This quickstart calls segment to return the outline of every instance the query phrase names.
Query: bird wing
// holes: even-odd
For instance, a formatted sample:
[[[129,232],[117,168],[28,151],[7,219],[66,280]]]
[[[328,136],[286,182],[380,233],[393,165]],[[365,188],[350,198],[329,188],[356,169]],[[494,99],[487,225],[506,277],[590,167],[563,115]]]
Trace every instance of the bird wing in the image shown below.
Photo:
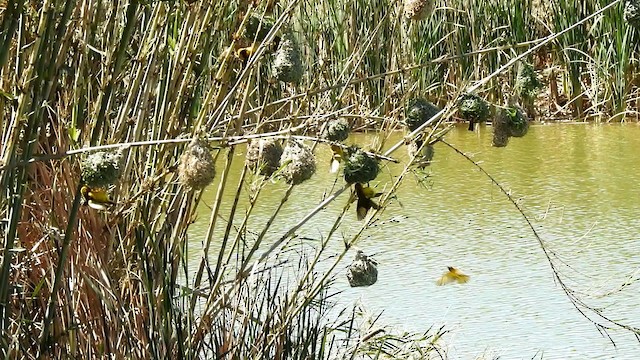
[[[450,272],[448,272],[444,274],[436,281],[436,285],[441,286],[448,284],[454,281],[455,281],[455,276]]]
[[[96,202],[101,203],[114,204],[110,200],[108,195],[107,192],[101,189],[93,189],[88,192],[88,198]]]
[[[456,280],[459,284],[463,284],[468,282],[470,278],[468,275],[463,274],[459,274],[456,279]]]
[[[339,169],[340,164],[340,160],[334,157],[332,160],[330,169],[330,173],[336,173]]]
[[[470,280],[469,276],[462,273],[457,269],[449,266],[449,270],[440,277],[436,282],[437,285],[440,286],[455,282],[462,284],[466,283]]]

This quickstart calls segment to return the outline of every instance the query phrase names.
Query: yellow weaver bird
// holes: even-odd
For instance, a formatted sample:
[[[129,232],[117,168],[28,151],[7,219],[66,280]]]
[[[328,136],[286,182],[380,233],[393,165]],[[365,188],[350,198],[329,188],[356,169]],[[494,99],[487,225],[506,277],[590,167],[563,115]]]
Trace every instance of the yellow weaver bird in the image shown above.
[[[370,208],[379,209],[379,205],[374,202],[371,198],[379,197],[383,193],[378,193],[373,189],[369,187],[365,187],[359,183],[355,183],[355,188],[357,199],[357,219],[362,221],[365,217]]]
[[[107,192],[103,189],[93,189],[86,185],[82,185],[81,192],[85,204],[94,209],[103,211],[108,209],[109,206],[115,205],[115,203],[110,200]]]
[[[244,68],[246,65],[248,60],[257,49],[258,45],[254,43],[254,44],[250,46],[237,49],[235,53],[235,56],[242,61],[242,67]]]
[[[457,269],[453,267],[449,266],[448,271],[443,274],[436,282],[437,285],[440,286],[455,282],[459,284],[467,283],[471,277],[462,273]]]
[[[331,144],[331,149],[333,153],[331,162],[330,173],[336,173],[339,169],[340,162],[341,162],[344,157],[344,152],[341,146]]]

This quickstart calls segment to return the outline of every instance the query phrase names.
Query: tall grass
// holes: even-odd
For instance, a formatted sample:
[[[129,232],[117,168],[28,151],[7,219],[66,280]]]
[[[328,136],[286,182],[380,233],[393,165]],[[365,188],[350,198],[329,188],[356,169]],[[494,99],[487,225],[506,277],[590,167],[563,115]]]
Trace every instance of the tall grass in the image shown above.
[[[476,91],[497,103],[502,97],[501,81],[489,76],[532,45],[532,18],[514,11],[514,1],[457,1],[441,3],[428,21],[410,22],[402,16],[402,5],[394,1],[305,1],[240,1],[108,2],[97,0],[32,2],[9,0],[0,3],[0,129],[2,142],[0,214],[3,243],[0,282],[1,349],[4,357],[153,358],[331,358],[341,354],[381,354],[401,358],[419,353],[442,358],[438,341],[445,330],[433,329],[420,336],[395,335],[373,328],[357,329],[355,311],[332,323],[326,321],[332,282],[342,261],[393,197],[393,192],[411,171],[410,160],[381,201],[382,209],[375,211],[337,254],[331,254],[328,270],[318,274],[318,263],[327,257],[328,241],[335,241],[349,205],[333,203],[349,187],[339,182],[332,193],[274,241],[270,237],[295,185],[288,187],[268,222],[258,229],[250,228],[254,208],[263,203],[260,193],[271,184],[244,167],[239,177],[229,176],[241,145],[252,137],[296,138],[325,147],[317,132],[330,117],[345,116],[355,128],[380,130],[376,148],[387,160],[400,145],[385,145],[385,135],[399,127],[406,99],[423,95],[442,105],[450,105],[464,88],[481,79],[491,80]],[[635,110],[635,30],[626,29],[618,9],[575,31],[551,48],[553,62],[568,73],[567,89],[579,115],[587,111],[603,117]],[[109,144],[123,153],[120,180],[108,190],[118,205],[103,214],[81,204],[81,161],[90,151]],[[212,209],[208,220],[195,216],[204,194],[181,185],[176,171],[180,156],[192,138],[208,138],[219,165]],[[288,31],[301,46],[305,74],[297,85],[272,81],[273,46]],[[340,216],[317,244],[300,254],[290,251],[297,230],[326,206],[344,206]],[[272,17],[274,25],[263,40],[246,39],[241,33],[252,15]],[[432,141],[443,134],[453,112],[445,111],[426,130]],[[189,227],[196,221],[208,221],[204,238],[190,238]],[[579,105],[584,92],[598,84],[600,90],[588,109]],[[557,15],[547,28],[558,31],[572,24]],[[591,0],[570,22],[603,5]],[[203,244],[197,253],[190,252],[189,242]],[[250,198],[247,210],[238,206],[240,198]],[[555,7],[569,11],[569,3],[557,1]],[[234,200],[230,207],[221,206],[229,193]],[[245,48],[252,48],[247,57],[238,55]],[[399,346],[406,339],[412,346]]]

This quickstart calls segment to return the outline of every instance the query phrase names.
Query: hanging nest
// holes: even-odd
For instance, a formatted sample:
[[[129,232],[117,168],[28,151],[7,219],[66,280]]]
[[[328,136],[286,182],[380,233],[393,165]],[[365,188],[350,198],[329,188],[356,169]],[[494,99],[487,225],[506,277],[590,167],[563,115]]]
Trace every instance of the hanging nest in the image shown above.
[[[414,165],[419,168],[422,169],[430,165],[433,159],[435,153],[434,148],[432,144],[428,144],[423,147],[419,153],[418,152],[424,141],[420,139],[410,140],[407,145],[407,151],[409,156],[411,157],[415,156]]]
[[[511,133],[509,123],[509,118],[503,114],[504,109],[500,109],[492,124],[493,130],[493,134],[492,145],[495,147],[506,147],[508,143],[509,139]]]
[[[543,86],[542,82],[539,79],[532,65],[525,62],[521,62],[518,69],[515,86],[515,90],[517,94],[527,101],[533,101],[537,95],[539,91]]]
[[[490,110],[488,102],[475,94],[465,93],[461,97],[458,103],[458,110],[463,119],[469,121],[469,130],[473,130],[475,123],[480,123],[486,121],[490,114]]]
[[[506,109],[502,109],[501,114],[508,119],[508,125],[510,136],[515,137],[522,137],[526,135],[528,131],[529,125],[528,120],[523,111],[517,106],[513,106]]]
[[[292,33],[289,32],[284,36],[276,53],[273,65],[273,73],[275,78],[281,81],[289,83],[297,83],[302,79],[303,69],[299,48],[294,38]]]
[[[379,172],[379,165],[377,160],[358,148],[353,147],[346,150],[348,155],[345,160],[344,169],[344,178],[347,183],[366,183],[375,179]]]
[[[624,14],[624,18],[627,24],[637,29],[640,29],[640,0],[625,0]]]
[[[492,141],[492,146],[497,147],[506,147],[508,143],[509,139],[509,134],[502,131],[498,131],[494,128],[493,136]]]
[[[440,109],[432,103],[424,99],[420,98],[415,98],[410,100],[409,100],[406,108],[405,121],[406,126],[408,127],[410,131],[414,131],[438,113]]]
[[[406,18],[413,20],[422,20],[430,16],[433,10],[434,6],[434,0],[404,0],[404,14]]]
[[[182,184],[196,190],[201,190],[211,183],[215,175],[215,164],[208,145],[205,141],[196,138],[187,146],[180,158],[180,162],[178,168],[179,179]]]
[[[377,270],[377,263],[375,260],[371,259],[360,250],[358,250],[354,260],[347,269],[347,278],[351,287],[356,287],[369,286],[375,284],[377,280],[378,271]]]
[[[302,143],[295,140],[289,140],[282,154],[280,161],[281,164],[286,164],[282,170],[281,173],[287,183],[295,185],[299,184],[309,179],[316,172],[316,160],[311,150]]]
[[[247,19],[244,30],[242,34],[243,38],[251,42],[255,41],[262,42],[266,38],[268,34],[272,29],[275,23],[273,19],[267,17],[263,17],[253,14]]]
[[[99,151],[90,154],[84,158],[81,163],[81,174],[83,182],[90,187],[95,188],[101,188],[116,183],[121,174],[121,159],[122,155],[120,151]]]
[[[347,139],[351,130],[349,122],[343,118],[338,118],[340,119],[331,120],[327,123],[323,132],[323,137],[330,141],[340,142]]]
[[[280,168],[280,159],[283,153],[282,145],[277,141],[273,139],[258,139],[251,141],[247,148],[245,162],[247,167],[253,171],[259,171],[260,174],[269,177]]]

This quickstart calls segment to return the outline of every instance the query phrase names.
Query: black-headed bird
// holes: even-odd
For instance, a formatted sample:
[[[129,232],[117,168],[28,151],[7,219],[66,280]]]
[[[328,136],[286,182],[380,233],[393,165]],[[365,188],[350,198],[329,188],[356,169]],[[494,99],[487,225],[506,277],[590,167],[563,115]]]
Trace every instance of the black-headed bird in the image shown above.
[[[258,48],[257,44],[254,43],[254,44],[250,46],[237,49],[235,54],[237,58],[241,60],[243,69],[246,65],[249,59],[257,49]]]
[[[440,286],[455,282],[459,284],[467,283],[469,281],[470,277],[464,274],[457,269],[453,267],[449,266],[447,271],[436,281],[436,285]]]
[[[355,188],[357,199],[357,219],[362,221],[365,217],[370,208],[379,209],[379,205],[374,202],[371,198],[379,197],[383,193],[378,193],[373,189],[369,187],[364,186],[359,183],[355,183]]]
[[[107,208],[111,206],[116,204],[110,200],[107,192],[103,189],[93,189],[86,185],[83,185],[81,189],[81,194],[83,197],[85,204],[94,209],[103,211],[109,209]]]

